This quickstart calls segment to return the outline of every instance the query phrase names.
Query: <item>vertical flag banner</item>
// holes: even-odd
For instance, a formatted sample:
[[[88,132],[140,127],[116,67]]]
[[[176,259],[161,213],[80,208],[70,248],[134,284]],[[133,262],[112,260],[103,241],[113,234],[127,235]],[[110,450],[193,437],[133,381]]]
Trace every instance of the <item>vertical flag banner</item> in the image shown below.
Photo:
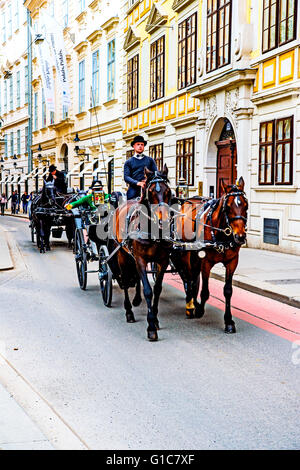
[[[56,66],[57,72],[60,82],[62,93],[62,105],[68,107],[69,107],[70,103],[70,91],[68,77],[67,65],[65,49],[63,33],[63,29],[55,20],[55,19],[44,12],[44,18],[43,18],[45,26],[46,26],[47,34],[54,58]]]
[[[41,75],[44,92],[45,96],[46,106],[50,112],[55,112],[55,93],[54,80],[52,66],[52,59],[50,53],[49,47],[46,41],[41,44],[35,44]],[[31,31],[33,38],[36,36],[36,32],[31,28]]]

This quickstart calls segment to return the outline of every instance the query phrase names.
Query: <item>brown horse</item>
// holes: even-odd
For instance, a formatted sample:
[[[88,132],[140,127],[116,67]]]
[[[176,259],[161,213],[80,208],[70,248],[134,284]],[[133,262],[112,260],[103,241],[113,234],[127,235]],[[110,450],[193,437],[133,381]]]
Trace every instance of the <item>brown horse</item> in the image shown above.
[[[120,272],[121,281],[125,296],[124,307],[126,311],[126,318],[129,323],[135,322],[131,304],[128,293],[128,287],[138,286],[141,278],[143,284],[144,296],[147,303],[148,339],[155,342],[158,338],[157,330],[159,326],[158,319],[158,303],[162,288],[163,277],[169,263],[170,243],[164,240],[160,234],[164,223],[169,223],[169,206],[171,198],[171,192],[168,182],[168,170],[165,164],[163,172],[152,173],[145,168],[145,184],[140,201],[134,200],[129,201],[117,208],[114,218],[116,242],[122,246],[116,255]],[[147,276],[147,264],[153,262],[157,263],[158,270],[154,290],[154,299],[152,289]],[[138,289],[133,303],[136,307],[141,301]],[[147,222],[141,228],[141,210],[143,214],[143,220]],[[152,232],[154,226],[157,235],[154,240]]]
[[[224,292],[226,303],[224,320],[226,333],[231,334],[236,332],[235,324],[232,319],[231,308],[232,286],[233,276],[238,264],[240,247],[246,242],[247,213],[248,204],[244,190],[244,181],[241,177],[237,185],[225,185],[222,181],[222,188],[223,194],[220,198],[205,205],[204,201],[199,201],[192,199],[185,202],[182,207],[185,218],[177,218],[177,225],[183,225],[188,218],[194,222],[193,229],[197,232],[204,230],[205,258],[199,259],[200,252],[196,250],[185,253],[181,260],[176,253],[171,255],[172,260],[183,280],[186,292],[186,312],[188,318],[203,318],[206,303],[209,297],[209,290],[208,286],[211,269],[218,263],[222,263],[226,269]],[[197,302],[201,271],[202,277],[201,304]],[[184,242],[189,235],[182,229]]]

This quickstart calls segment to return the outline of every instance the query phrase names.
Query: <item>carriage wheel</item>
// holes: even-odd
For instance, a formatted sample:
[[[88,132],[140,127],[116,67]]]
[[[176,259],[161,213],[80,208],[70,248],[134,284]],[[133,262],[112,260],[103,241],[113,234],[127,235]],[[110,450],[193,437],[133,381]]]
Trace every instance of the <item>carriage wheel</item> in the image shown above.
[[[100,286],[103,302],[106,307],[111,307],[112,295],[112,281],[113,277],[112,272],[109,266],[106,262],[106,258],[110,255],[109,254],[107,247],[108,246],[102,245],[99,251],[99,280]]]
[[[75,237],[75,258],[79,285],[82,290],[85,290],[87,285],[87,255],[85,250],[84,249],[84,239],[83,234],[81,230],[76,230]]]

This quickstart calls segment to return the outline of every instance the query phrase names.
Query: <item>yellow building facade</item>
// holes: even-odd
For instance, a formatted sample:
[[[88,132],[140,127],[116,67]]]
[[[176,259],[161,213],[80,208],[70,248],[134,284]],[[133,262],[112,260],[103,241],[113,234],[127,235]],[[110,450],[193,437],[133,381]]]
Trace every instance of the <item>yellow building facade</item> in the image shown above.
[[[300,254],[300,232],[299,155],[300,151],[299,50],[300,24],[299,1],[239,0],[203,0],[123,1],[124,48],[123,137],[130,157],[130,140],[136,134],[142,134],[149,143],[148,151],[160,164],[167,163],[173,188],[183,180],[189,187],[190,194],[201,194],[219,197],[221,182],[234,183],[239,176],[243,175],[250,204],[248,235],[249,246]]]

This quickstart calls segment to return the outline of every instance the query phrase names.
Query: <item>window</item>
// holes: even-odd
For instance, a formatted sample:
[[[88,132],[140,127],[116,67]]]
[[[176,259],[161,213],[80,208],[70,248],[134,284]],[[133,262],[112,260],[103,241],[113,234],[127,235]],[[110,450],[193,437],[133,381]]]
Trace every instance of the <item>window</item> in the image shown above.
[[[38,93],[37,91],[34,95],[34,130],[36,131],[38,128]]]
[[[139,56],[137,55],[129,60],[127,66],[127,110],[130,111],[138,107],[138,78]]]
[[[107,97],[108,101],[114,99],[115,95],[115,40],[112,40],[112,41],[108,43],[108,60],[107,64],[108,70],[108,76]]]
[[[98,105],[99,105],[99,50],[98,50],[92,54],[92,87],[90,101],[90,107],[94,107]]]
[[[49,11],[49,15],[52,17],[54,17],[54,0],[51,0],[49,4],[48,11]]]
[[[17,154],[20,155],[21,153],[21,132],[19,128],[17,131]]]
[[[196,47],[197,41],[196,33],[197,27],[197,15],[196,13],[178,25],[178,89],[182,89],[195,83],[196,81],[196,73],[197,51]]]
[[[231,39],[231,0],[208,0],[207,9],[207,72],[210,72],[226,65],[230,63]]]
[[[133,151],[135,150],[130,150],[126,151],[126,160],[127,160],[133,156],[135,152]]]
[[[45,128],[46,126],[46,103],[45,98],[44,89],[42,89],[42,128]]]
[[[28,65],[26,65],[24,69],[25,75],[25,104],[29,103],[28,102],[29,93],[28,80]]]
[[[83,112],[85,107],[85,60],[84,60],[79,63],[79,113]]]
[[[15,0],[14,4],[14,8],[15,14],[14,19],[15,27],[14,25],[15,30],[18,30],[19,28],[19,0]]]
[[[62,110],[63,118],[62,116],[63,120],[64,120],[68,118],[68,107],[65,105],[64,104]]]
[[[260,127],[260,139],[259,162],[259,185],[290,185],[293,181],[292,173],[293,169],[293,117],[287,117],[289,118],[280,119],[262,123]]]
[[[14,110],[13,109],[13,97],[14,99],[13,92],[13,76],[11,75],[9,79],[9,83],[10,97],[10,111]]]
[[[194,137],[177,141],[176,146],[176,184],[178,184],[180,179],[184,179],[185,182],[191,187],[194,183]]]
[[[85,9],[85,0],[80,0],[80,12],[83,12]]]
[[[149,147],[149,156],[153,158],[155,161],[159,172],[163,170],[163,144],[158,144]]]
[[[7,113],[7,80],[4,80],[4,113]]]
[[[164,74],[165,52],[165,40],[164,36],[151,44],[150,51],[150,100],[154,101],[164,96],[164,83],[165,79]]]
[[[8,16],[7,23],[8,21],[7,27],[7,31],[8,37],[9,39],[12,35],[12,7],[10,3],[8,6],[7,13],[8,11]]]
[[[14,154],[14,136],[13,132],[11,132],[10,137],[10,156],[13,156]]]
[[[28,127],[25,127],[25,153],[28,153]]]
[[[3,11],[2,16],[2,41],[3,43],[6,42],[6,21],[5,14]]]
[[[55,115],[54,111],[50,111],[50,125],[53,125],[55,121]]]
[[[68,23],[68,0],[63,0],[63,26],[66,27],[67,27]]]
[[[17,89],[17,94],[16,105],[18,109],[20,106],[20,70],[19,72],[18,70],[16,79]]]
[[[296,24],[297,0],[264,0],[263,11],[263,52],[266,52],[293,40],[296,38]]]
[[[6,133],[4,136],[5,152],[5,156],[7,159],[8,155],[8,138]]]

